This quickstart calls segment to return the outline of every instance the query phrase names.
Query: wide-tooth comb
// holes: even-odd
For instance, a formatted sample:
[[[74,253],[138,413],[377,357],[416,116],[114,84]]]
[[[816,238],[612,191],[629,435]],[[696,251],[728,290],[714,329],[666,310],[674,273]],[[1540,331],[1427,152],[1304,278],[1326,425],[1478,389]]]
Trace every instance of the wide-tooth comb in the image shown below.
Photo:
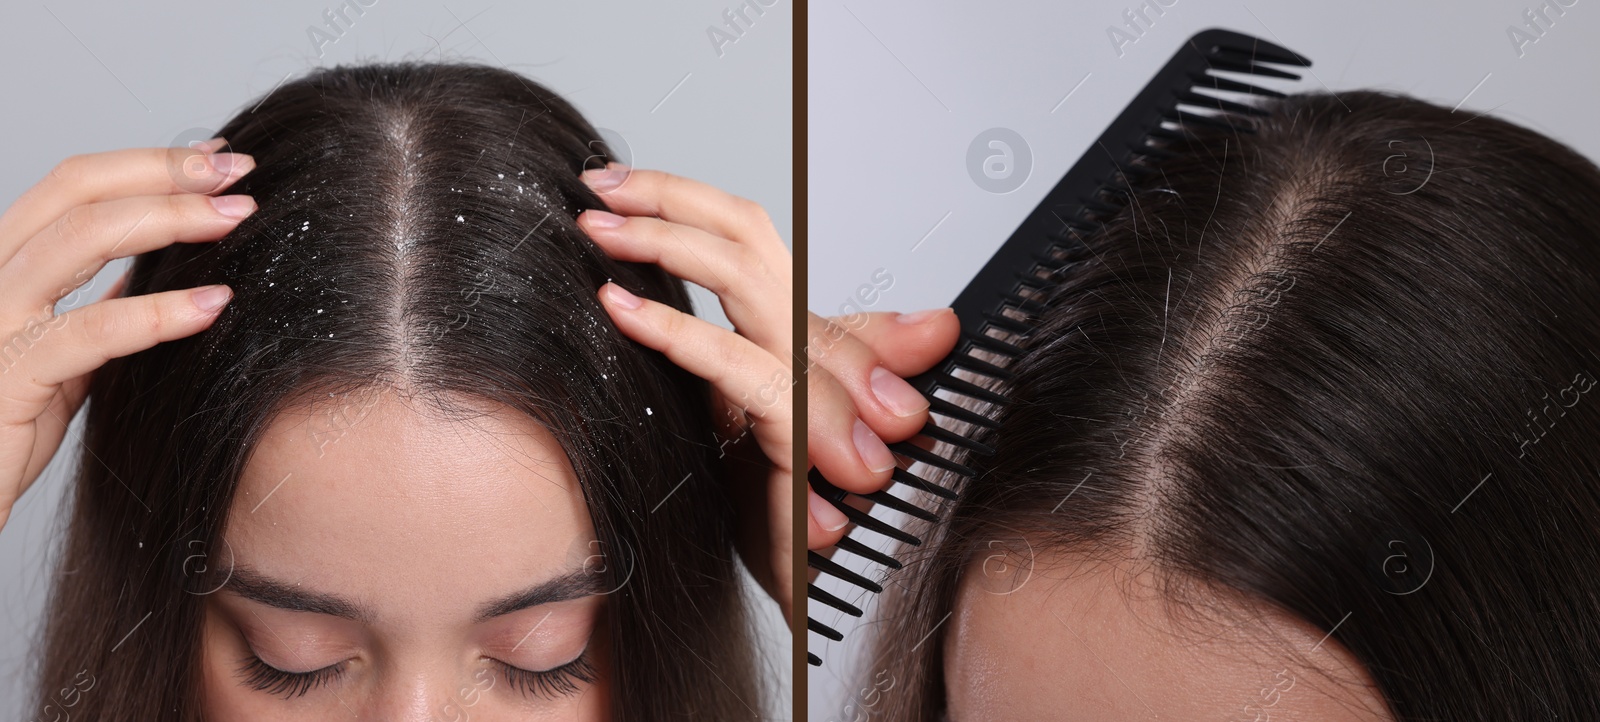
[[[1024,220],[951,304],[963,330],[956,349],[931,370],[908,380],[930,400],[930,419],[919,435],[985,457],[994,449],[936,423],[937,417],[974,427],[995,428],[991,413],[1008,400],[977,383],[957,377],[958,371],[1003,382],[1009,375],[1004,366],[985,357],[998,357],[1008,363],[1023,353],[1018,345],[1032,328],[1033,314],[1045,308],[1039,293],[1050,286],[1047,276],[1061,267],[1060,257],[1083,235],[1092,233],[1127,205],[1127,179],[1147,173],[1151,164],[1173,155],[1166,145],[1183,137],[1185,126],[1219,127],[1249,134],[1254,129],[1234,119],[1264,114],[1259,108],[1212,94],[1218,90],[1280,99],[1284,93],[1216,74],[1220,71],[1297,81],[1300,76],[1262,63],[1309,67],[1310,60],[1274,44],[1233,31],[1209,28],[1190,38]],[[832,485],[813,468],[808,477],[814,491],[843,511],[857,527],[915,546],[922,540],[846,503],[851,494]],[[896,454],[963,479],[972,478],[973,469],[907,441],[889,445]],[[882,593],[880,584],[826,556],[809,551],[807,564],[822,576],[830,576],[872,593]],[[957,498],[957,491],[897,467],[892,481],[930,495],[938,506]],[[901,562],[848,535],[835,547],[836,553],[849,552],[887,569],[898,569]],[[924,520],[937,521],[938,515],[886,490],[861,498]],[[811,583],[807,597],[855,618],[863,614],[856,605]],[[844,635],[808,615],[808,629],[829,640],[842,641]],[[809,664],[819,666],[821,657],[808,651]]]

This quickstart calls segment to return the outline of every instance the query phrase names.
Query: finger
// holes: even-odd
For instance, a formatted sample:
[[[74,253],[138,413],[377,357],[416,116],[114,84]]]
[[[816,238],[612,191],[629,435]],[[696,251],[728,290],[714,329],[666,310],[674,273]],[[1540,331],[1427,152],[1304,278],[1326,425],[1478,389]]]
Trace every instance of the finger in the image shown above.
[[[58,390],[37,420],[33,448],[23,480],[35,480],[51,460],[65,435],[71,421],[87,395],[89,374],[65,382]]]
[[[814,365],[807,374],[807,461],[835,486],[859,494],[871,493],[888,487],[895,464],[895,457],[881,438],[861,419],[849,394],[825,368]]]
[[[832,529],[818,521],[815,533],[808,528],[808,550],[817,551],[821,556],[832,558],[835,545],[853,529],[854,525],[850,523],[843,527]],[[868,515],[876,504],[863,496],[851,495],[847,496],[838,504],[831,504],[813,491],[808,489],[811,493],[809,504],[815,505],[808,510],[814,518],[826,518],[827,511],[821,507],[830,508],[848,521],[849,517],[839,508],[840,503]],[[822,517],[815,516],[820,510]]]
[[[103,301],[79,308],[26,330],[14,340],[15,354],[6,357],[0,369],[0,397],[22,403],[5,405],[0,425],[21,423],[35,419],[52,399],[59,385],[93,371],[109,360],[145,350],[161,342],[186,337],[209,327],[232,296],[228,286],[215,285]]]
[[[244,154],[203,152],[221,145],[215,141],[210,145],[197,148],[138,148],[72,156],[59,163],[46,177],[23,194],[0,218],[0,264],[9,260],[19,247],[72,207],[134,196],[180,194],[212,194],[226,188],[255,167],[254,158]]]
[[[663,354],[677,365],[704,379],[734,403],[739,404],[753,421],[752,431],[765,456],[779,469],[790,469],[792,465],[792,381],[790,369],[769,353],[742,336],[661,303],[637,297],[613,282],[601,286],[599,297],[613,321],[626,336]]]
[[[902,378],[889,369],[876,352],[843,328],[813,313],[808,313],[808,337],[814,341],[807,348],[808,359],[813,365],[812,374],[818,366],[826,370],[831,378],[840,385],[849,396],[857,416],[881,438],[887,441],[899,441],[914,435],[927,422],[929,402],[923,395]],[[898,349],[886,346],[884,353],[892,357],[899,353]]]
[[[792,349],[792,298],[787,292],[791,271],[787,262],[780,268],[773,268],[749,248],[694,227],[646,216],[625,217],[604,211],[588,210],[579,215],[578,223],[614,259],[658,265],[672,275],[708,289],[718,297],[729,320],[740,333],[779,359],[789,360]]]
[[[849,519],[845,514],[808,487],[808,522],[807,545],[810,550],[824,549],[833,546],[848,533]]]
[[[26,308],[52,304],[92,278],[109,261],[158,249],[176,242],[185,243],[211,241],[222,238],[257,208],[251,197],[242,195],[212,196],[187,194],[132,197],[71,207],[53,223],[33,237],[0,270],[0,286],[16,293],[6,298],[8,304],[20,303]]]
[[[750,573],[777,602],[785,615],[789,615],[792,607],[793,511],[792,476],[773,472],[771,464],[757,444],[750,443],[723,447],[727,451],[723,459],[731,483],[728,491],[739,517],[736,527],[736,546]]]
[[[719,437],[733,441],[737,441],[748,435],[751,422],[748,414],[736,403],[718,390],[712,389],[712,407],[716,418],[714,422]]]
[[[671,222],[694,227],[751,247],[768,258],[780,255],[788,256],[788,252],[764,208],[758,203],[726,192],[708,184],[659,171],[634,169],[613,162],[605,168],[585,171],[582,178],[616,213],[632,216],[655,216]]]
[[[125,290],[132,271],[126,271],[111,284],[103,295],[98,300],[104,300],[121,297]]]
[[[905,314],[889,312],[861,313],[827,319],[836,327],[831,333],[836,335],[839,329],[846,331],[868,347],[892,373],[904,377],[911,377],[929,370],[954,348],[960,337],[960,324],[950,307]],[[809,337],[811,345],[822,345],[825,349],[835,336],[826,335]]]

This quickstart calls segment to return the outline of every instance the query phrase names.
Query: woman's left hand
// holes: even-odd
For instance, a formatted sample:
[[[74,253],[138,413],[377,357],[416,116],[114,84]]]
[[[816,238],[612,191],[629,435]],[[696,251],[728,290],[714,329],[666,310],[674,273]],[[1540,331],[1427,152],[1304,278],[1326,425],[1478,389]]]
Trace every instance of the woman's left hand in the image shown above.
[[[711,383],[716,395],[714,411],[722,423],[723,449],[734,476],[732,492],[740,509],[739,547],[746,566],[791,620],[793,499],[792,418],[792,256],[761,206],[699,182],[656,171],[636,170],[614,163],[603,170],[587,170],[582,177],[614,213],[589,209],[579,216],[578,224],[608,255],[619,260],[657,264],[671,274],[715,292],[734,332],[665,305],[635,296],[612,282],[601,287],[598,296],[616,325],[628,337],[667,356],[673,362]]]

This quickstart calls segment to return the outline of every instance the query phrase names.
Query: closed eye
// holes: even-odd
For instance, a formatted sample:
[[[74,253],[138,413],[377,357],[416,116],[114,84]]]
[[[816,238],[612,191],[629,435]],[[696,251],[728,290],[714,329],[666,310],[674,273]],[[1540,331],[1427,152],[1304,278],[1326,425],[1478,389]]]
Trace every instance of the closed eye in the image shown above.
[[[592,683],[596,680],[596,672],[585,651],[570,662],[549,670],[539,671],[527,670],[496,660],[511,687],[525,695],[552,700],[578,693],[584,685]]]
[[[310,691],[324,685],[340,676],[346,670],[347,660],[318,669],[306,672],[291,672],[271,666],[255,654],[251,654],[242,664],[239,672],[244,684],[250,688],[287,699],[292,699],[303,696]]]

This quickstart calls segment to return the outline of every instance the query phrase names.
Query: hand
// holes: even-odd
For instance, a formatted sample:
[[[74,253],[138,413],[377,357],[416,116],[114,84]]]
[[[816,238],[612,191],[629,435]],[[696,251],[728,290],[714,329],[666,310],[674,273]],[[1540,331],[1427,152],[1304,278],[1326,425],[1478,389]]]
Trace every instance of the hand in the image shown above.
[[[611,282],[601,287],[598,297],[619,329],[631,339],[660,352],[680,366],[711,383],[716,397],[713,410],[718,419],[750,418],[750,426],[734,425],[739,441],[727,446],[735,500],[740,507],[739,551],[747,567],[779,605],[787,619],[792,619],[792,330],[792,261],[789,251],[760,206],[701,183],[655,171],[632,170],[613,163],[605,169],[585,171],[583,178],[616,214],[589,209],[577,219],[582,229],[614,259],[657,264],[674,276],[705,287],[717,295],[735,331],[730,331],[661,303],[637,297]]]
[[[216,138],[194,148],[132,149],[69,157],[0,216],[0,527],[17,500],[38,477],[59,446],[69,422],[85,399],[90,373],[110,359],[145,350],[161,342],[186,337],[209,327],[232,296],[230,288],[220,285],[120,299],[121,281],[98,302],[56,316],[54,305],[87,282],[109,261],[165,247],[174,242],[205,242],[222,238],[257,207],[249,196],[211,196],[255,167],[250,156],[217,152],[226,142]]]
[[[816,467],[831,484],[852,493],[867,494],[887,488],[896,460],[885,444],[913,437],[928,420],[928,401],[903,378],[925,372],[952,351],[960,335],[960,325],[951,308],[905,314],[877,312],[829,320],[809,313],[808,332],[808,465]],[[848,518],[833,505],[808,489],[808,549],[831,547],[847,533]]]

